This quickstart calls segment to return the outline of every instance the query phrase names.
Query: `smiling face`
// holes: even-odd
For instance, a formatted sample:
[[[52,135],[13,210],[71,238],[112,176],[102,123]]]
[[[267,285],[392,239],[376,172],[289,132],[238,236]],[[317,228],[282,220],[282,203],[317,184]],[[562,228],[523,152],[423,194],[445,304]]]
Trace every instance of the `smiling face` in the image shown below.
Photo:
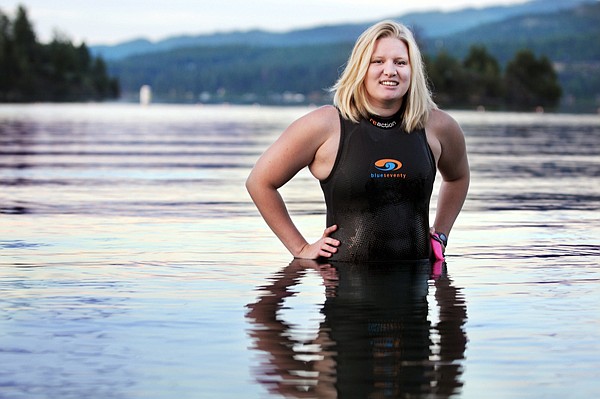
[[[400,108],[404,97],[409,89],[411,77],[411,69],[408,49],[405,43],[397,38],[389,37],[384,37],[376,41],[367,72],[364,83],[368,100],[372,108],[381,116],[390,116],[397,112]]]

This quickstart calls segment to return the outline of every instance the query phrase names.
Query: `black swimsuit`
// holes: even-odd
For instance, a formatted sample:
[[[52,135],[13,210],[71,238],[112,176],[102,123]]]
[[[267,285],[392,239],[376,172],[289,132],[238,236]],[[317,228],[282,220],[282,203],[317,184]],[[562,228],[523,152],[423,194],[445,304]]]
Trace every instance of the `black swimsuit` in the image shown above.
[[[331,257],[330,261],[362,262],[428,259],[430,255],[429,232],[429,205],[435,177],[435,162],[423,129],[408,133],[401,128],[401,124],[397,117],[363,119],[357,124],[340,117],[341,127],[339,147],[332,173],[321,183],[327,208],[327,227],[337,223],[339,229],[331,236],[341,241],[338,252]]]

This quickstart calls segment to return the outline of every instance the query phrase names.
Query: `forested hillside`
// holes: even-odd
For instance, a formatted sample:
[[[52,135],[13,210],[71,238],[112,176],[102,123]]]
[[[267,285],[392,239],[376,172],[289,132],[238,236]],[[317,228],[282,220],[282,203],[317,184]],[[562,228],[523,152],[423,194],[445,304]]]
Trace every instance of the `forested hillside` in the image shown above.
[[[111,64],[111,72],[120,77],[124,91],[135,93],[141,85],[150,84],[157,97],[164,101],[247,102],[275,103],[286,102],[322,102],[327,89],[337,78],[339,69],[346,59],[351,48],[351,43],[340,45],[285,47],[249,47],[245,46],[201,47],[130,57],[122,61]],[[297,96],[289,96],[292,92]]]
[[[594,112],[600,107],[600,33],[600,2],[582,5],[573,9],[548,15],[525,15],[482,26],[443,38],[427,41],[427,47],[430,53],[446,52],[462,57],[466,55],[473,43],[480,43],[504,65],[514,56],[515,52],[525,48],[530,49],[536,54],[546,56],[551,60],[558,75],[563,92],[562,103],[562,110]]]
[[[90,49],[83,43],[76,46],[68,38],[57,35],[49,44],[39,43],[22,6],[11,21],[0,9],[0,101],[80,101],[119,98],[137,102],[141,85],[150,85],[156,102],[298,104],[330,102],[329,88],[334,84],[346,61],[355,39],[370,23],[332,25],[279,33],[259,31],[222,33],[210,35],[173,37],[154,43],[144,40],[137,40],[115,46],[101,46]],[[600,108],[600,10],[600,2],[589,0],[535,0],[511,6],[468,9],[451,12],[428,12],[408,14],[394,19],[412,26],[423,51],[436,101],[445,107],[531,110],[537,108],[573,112],[597,112]]]
[[[98,57],[93,57],[84,42],[78,46],[73,45],[69,39],[57,36],[50,44],[39,43],[34,30],[28,18],[25,8],[20,6],[13,21],[0,10],[0,102],[22,102],[45,101],[51,102],[100,100],[119,97],[119,85],[116,79],[109,77],[104,59]]]
[[[476,42],[484,45],[498,58],[501,63],[505,63],[517,51],[524,48],[529,48],[540,54],[547,54],[555,62],[600,60],[600,43],[598,39],[600,35],[600,1],[594,4],[582,5],[570,10],[545,15],[533,14],[520,16],[470,29],[462,32],[444,37],[427,40],[428,46],[436,51],[446,49],[459,56],[464,56],[468,51],[470,46]]]
[[[286,47],[308,45],[323,45],[336,43],[353,42],[362,31],[376,21],[366,21],[362,23],[319,26],[314,28],[298,29],[280,33],[257,30],[226,32],[211,34],[176,36],[153,42],[142,38],[108,46],[93,46],[91,49],[94,54],[100,55],[107,60],[119,60],[129,56],[174,50],[180,48],[241,45],[250,46]],[[582,4],[593,4],[595,0],[532,0],[527,2],[514,4],[509,6],[498,6],[479,8],[470,8],[447,12],[441,11],[427,11],[410,13],[398,16],[390,15],[388,18],[396,20],[416,29],[421,37],[430,39],[441,38],[491,23],[503,21],[509,18],[525,15],[545,16],[559,11],[572,9]]]
[[[595,2],[566,11],[540,15],[524,15],[497,22],[443,38],[420,38],[427,60],[427,65],[437,100],[445,106],[471,108],[481,106],[503,109],[513,108],[518,102],[507,88],[511,73],[518,73],[533,85],[548,84],[548,88],[537,88],[540,98],[524,104],[525,109],[531,109],[533,103],[564,111],[595,112],[599,105],[597,98],[600,94],[600,44],[595,38],[600,36],[600,3]],[[110,63],[110,71],[120,78],[123,90],[134,98],[142,84],[151,85],[156,98],[161,101],[269,103],[321,103],[330,101],[327,90],[335,82],[350,52],[353,40],[331,44],[292,46],[240,45],[192,47],[130,57]],[[481,73],[467,64],[474,46],[484,49],[489,62],[497,64],[497,69]],[[532,66],[544,69],[549,64],[553,70],[533,83],[536,73]],[[528,64],[521,66],[530,76],[516,70],[515,62]],[[562,90],[551,87],[557,77]],[[522,53],[525,48],[530,52],[524,58]],[[561,102],[553,100],[557,92]],[[512,62],[512,70],[506,67]],[[523,96],[531,98],[531,93]]]

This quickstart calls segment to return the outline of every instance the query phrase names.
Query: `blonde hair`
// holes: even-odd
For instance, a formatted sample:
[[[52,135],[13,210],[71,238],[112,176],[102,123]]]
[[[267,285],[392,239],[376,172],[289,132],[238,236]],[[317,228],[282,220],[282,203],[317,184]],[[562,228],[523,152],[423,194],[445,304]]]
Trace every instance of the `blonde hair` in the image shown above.
[[[334,104],[345,118],[357,123],[361,117],[368,118],[370,114],[376,114],[368,100],[364,82],[374,49],[376,41],[381,38],[393,37],[405,43],[408,49],[411,72],[410,85],[403,102],[404,113],[402,123],[405,130],[410,132],[418,128],[423,128],[431,110],[437,108],[433,100],[426,79],[421,53],[411,31],[404,25],[389,20],[380,22],[372,26],[362,33],[356,42],[343,73],[331,90],[334,94]]]

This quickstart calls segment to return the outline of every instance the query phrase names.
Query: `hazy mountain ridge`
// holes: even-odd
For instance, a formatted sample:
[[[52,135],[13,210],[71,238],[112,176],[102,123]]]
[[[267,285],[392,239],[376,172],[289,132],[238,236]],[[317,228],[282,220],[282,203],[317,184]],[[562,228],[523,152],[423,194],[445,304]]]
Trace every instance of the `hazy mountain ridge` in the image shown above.
[[[229,32],[190,36],[177,36],[154,42],[144,39],[137,39],[111,46],[90,46],[92,53],[101,56],[108,61],[122,59],[128,56],[173,50],[179,48],[202,46],[242,45],[277,46],[318,45],[345,42],[353,42],[360,33],[375,21],[368,21],[364,23],[329,25],[278,33],[259,30]],[[592,0],[534,0],[529,2],[510,6],[497,6],[477,9],[471,8],[449,12],[438,11],[410,13],[390,18],[404,23],[414,28],[421,37],[430,38],[452,35],[481,25],[504,20],[515,16],[531,14],[545,14],[573,8],[583,3],[598,3]]]
[[[597,39],[600,35],[600,1],[586,4],[581,4],[571,9],[549,14],[528,14],[509,18],[505,20],[475,27],[462,32],[444,37],[426,41],[429,52],[437,52],[445,49],[455,55],[460,56],[465,55],[472,44],[482,44],[503,63],[513,56],[515,51],[524,48],[528,48],[539,54],[546,54],[553,62],[567,62],[600,60],[600,46]]]
[[[235,34],[221,34],[222,44],[191,45],[163,51],[135,55],[107,62],[111,73],[119,78],[124,98],[135,99],[141,85],[150,84],[158,101],[212,102],[285,103],[284,93],[302,95],[305,101],[322,102],[327,88],[334,83],[351,50],[355,38],[366,26],[345,25],[332,27],[327,26],[301,31],[295,31],[275,36],[258,31],[253,32],[253,43],[228,44]],[[555,65],[564,94],[563,110],[593,112],[600,104],[600,38],[600,1],[583,1],[570,8],[552,12],[521,14],[475,27],[444,37],[425,37],[417,30],[425,55],[435,58],[442,50],[461,61],[473,44],[482,45],[504,66],[519,50],[528,49],[538,55],[547,57]],[[322,42],[306,41],[318,31]],[[269,44],[283,42],[282,36],[287,37],[286,46]],[[334,27],[337,34],[334,41],[329,34]],[[350,40],[346,39],[354,30],[356,35]]]

